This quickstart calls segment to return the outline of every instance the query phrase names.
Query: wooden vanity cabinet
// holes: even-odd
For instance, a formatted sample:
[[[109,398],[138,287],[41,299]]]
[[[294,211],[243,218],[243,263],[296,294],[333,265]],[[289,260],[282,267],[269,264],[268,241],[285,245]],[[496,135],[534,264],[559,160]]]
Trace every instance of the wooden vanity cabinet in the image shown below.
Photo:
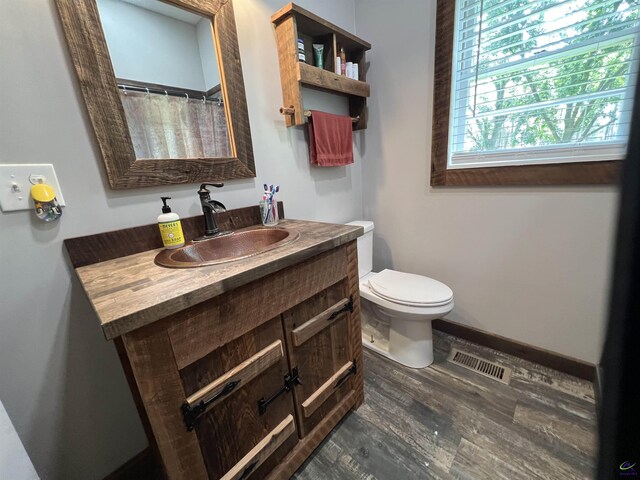
[[[345,414],[363,402],[363,388],[356,242],[352,241],[300,262],[123,335],[117,339],[121,357],[152,447],[157,453],[169,479],[281,479],[290,477]]]

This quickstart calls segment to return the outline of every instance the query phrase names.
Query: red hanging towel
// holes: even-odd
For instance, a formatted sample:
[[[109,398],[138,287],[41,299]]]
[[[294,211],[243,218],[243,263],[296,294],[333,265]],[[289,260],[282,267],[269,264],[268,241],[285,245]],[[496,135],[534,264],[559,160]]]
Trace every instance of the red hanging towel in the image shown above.
[[[345,166],[353,163],[352,124],[351,117],[327,113],[319,111],[311,111],[311,117],[308,124],[309,134],[310,159],[311,163],[322,167]]]

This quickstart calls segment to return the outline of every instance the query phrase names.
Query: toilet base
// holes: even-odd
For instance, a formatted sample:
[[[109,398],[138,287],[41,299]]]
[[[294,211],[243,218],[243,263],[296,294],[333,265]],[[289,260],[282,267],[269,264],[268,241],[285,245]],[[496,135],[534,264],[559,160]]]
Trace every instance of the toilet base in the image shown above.
[[[408,365],[393,357],[386,348],[386,345],[379,343],[371,343],[370,338],[367,338],[364,333],[362,336],[362,343],[363,347],[368,349],[397,363],[406,367],[415,368],[415,369],[424,368],[428,367],[433,362],[433,358],[431,354],[432,360],[422,366],[412,366]]]
[[[362,338],[362,343],[364,347],[377,353],[385,357],[395,361],[390,355],[388,350],[383,344],[374,342],[373,344],[368,337],[363,333]]]
[[[433,363],[433,345],[431,320],[424,320],[393,319],[388,323],[375,317],[369,309],[366,299],[361,313],[362,323],[362,340],[364,346],[400,364],[413,368],[424,368]]]
[[[432,325],[430,320],[414,320],[396,319],[391,322],[389,334],[389,349],[390,357],[402,364],[412,368],[423,368],[429,366],[434,361],[433,352]]]

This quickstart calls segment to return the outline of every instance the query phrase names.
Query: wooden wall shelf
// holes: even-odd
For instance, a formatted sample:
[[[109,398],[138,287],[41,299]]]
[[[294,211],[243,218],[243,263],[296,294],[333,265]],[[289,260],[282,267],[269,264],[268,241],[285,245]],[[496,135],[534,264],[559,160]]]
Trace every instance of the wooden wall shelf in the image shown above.
[[[291,2],[274,14],[271,19],[275,26],[277,40],[284,108],[285,116],[287,126],[304,125],[305,119],[301,87],[309,87],[348,96],[349,102],[349,113],[351,117],[359,119],[353,125],[354,130],[365,129],[367,124],[366,98],[370,96],[370,86],[366,81],[365,52],[372,47],[369,43]],[[339,54],[340,48],[344,48],[347,60],[359,64],[358,81],[335,73],[335,57]],[[313,65],[314,56],[312,50],[312,43],[324,43],[324,68],[319,68]],[[298,38],[303,38],[305,45],[306,62],[298,62],[297,42]]]
[[[300,83],[307,86],[319,88],[361,97],[370,97],[370,87],[366,82],[348,78],[320,68],[299,62],[298,62]]]

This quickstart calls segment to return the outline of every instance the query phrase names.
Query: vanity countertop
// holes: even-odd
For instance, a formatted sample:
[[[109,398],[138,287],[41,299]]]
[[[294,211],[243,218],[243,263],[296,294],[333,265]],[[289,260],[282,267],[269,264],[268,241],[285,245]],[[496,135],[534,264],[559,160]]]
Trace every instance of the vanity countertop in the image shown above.
[[[279,226],[299,231],[301,237],[291,243],[255,256],[222,264],[195,268],[175,269],[158,266],[153,261],[160,248],[80,267],[76,271],[100,322],[107,340],[114,338],[233,289],[300,262],[318,254],[351,241],[362,235],[363,228],[356,226],[286,219],[280,222]]]

